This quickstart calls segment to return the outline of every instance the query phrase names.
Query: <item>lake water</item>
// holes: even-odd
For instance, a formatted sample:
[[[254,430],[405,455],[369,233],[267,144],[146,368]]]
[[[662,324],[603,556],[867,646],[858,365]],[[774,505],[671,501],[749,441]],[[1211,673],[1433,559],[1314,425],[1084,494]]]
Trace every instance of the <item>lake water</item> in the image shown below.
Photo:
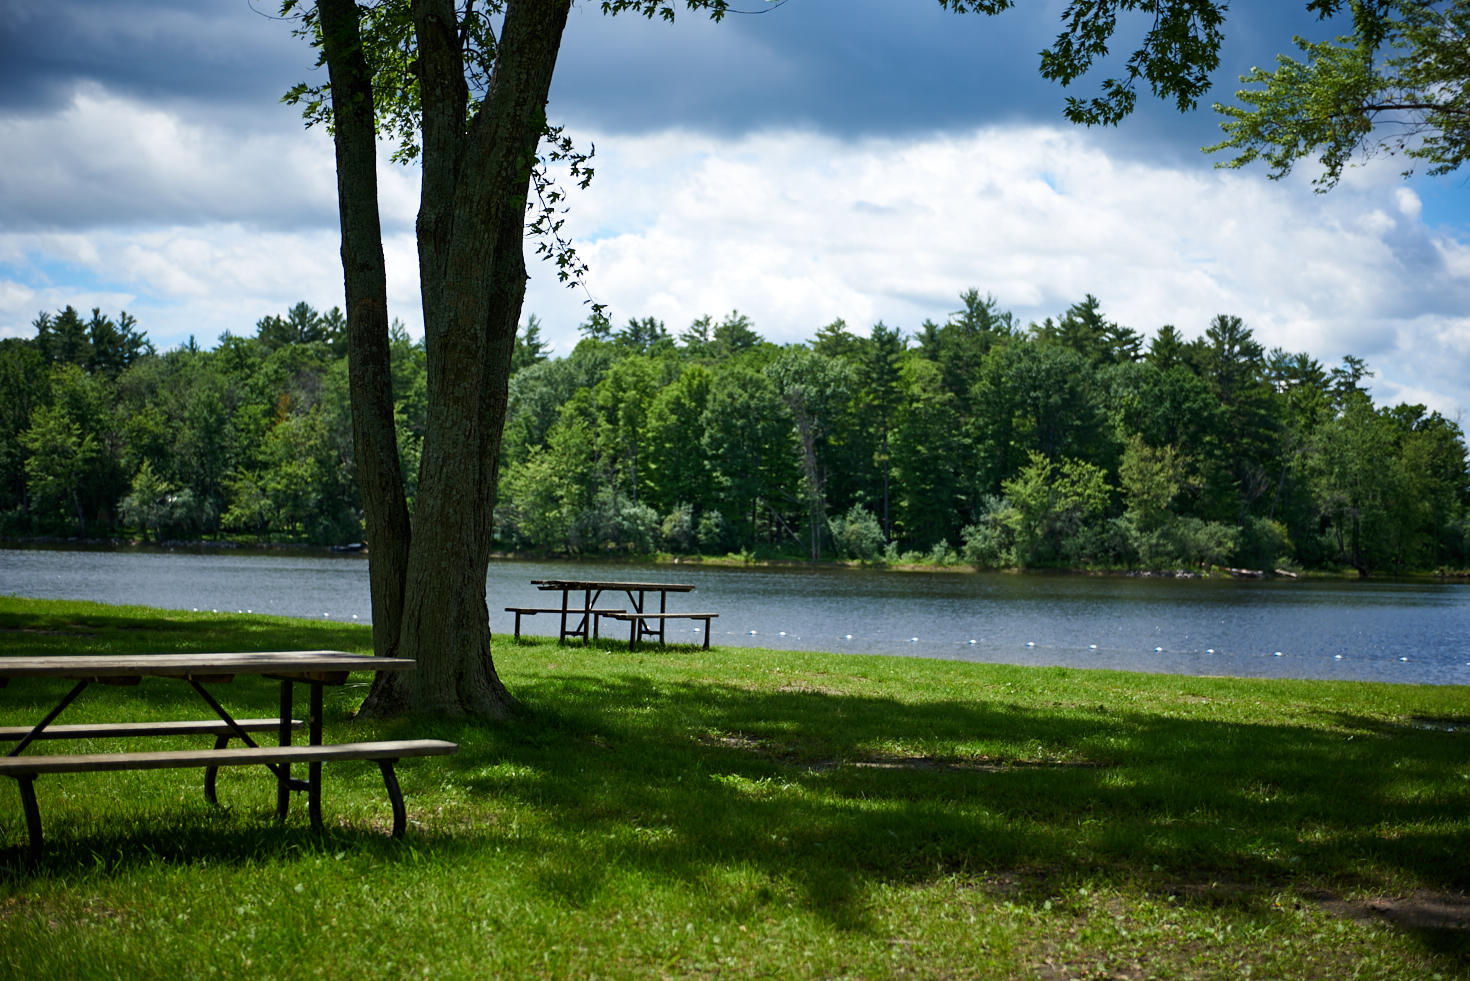
[[[1191,674],[1350,679],[1443,684],[1470,684],[1470,584],[1384,581],[1251,581],[970,573],[906,573],[840,568],[723,567],[592,562],[495,561],[486,582],[493,631],[509,633],[514,624],[507,605],[542,606],[555,595],[535,591],[529,580],[549,577],[694,583],[695,593],[669,596],[670,610],[718,612],[710,639],[717,644]],[[241,611],[362,622],[371,619],[365,556],[244,550],[0,547],[0,593],[185,609]],[[543,615],[525,620],[523,630],[543,634],[556,631],[557,620]],[[701,639],[688,624],[672,621],[669,639]],[[620,637],[622,625],[604,622],[607,632]]]

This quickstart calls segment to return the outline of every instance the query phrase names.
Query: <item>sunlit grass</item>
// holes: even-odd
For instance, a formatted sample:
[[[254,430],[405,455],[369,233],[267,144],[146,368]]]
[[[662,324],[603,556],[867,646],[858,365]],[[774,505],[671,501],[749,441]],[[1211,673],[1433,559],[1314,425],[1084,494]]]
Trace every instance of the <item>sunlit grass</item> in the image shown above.
[[[372,763],[327,767],[324,836],[311,834],[300,799],[284,827],[273,820],[274,786],[264,772],[222,771],[218,810],[203,802],[198,771],[73,775],[37,781],[49,850],[40,872],[0,877],[0,976],[21,978],[822,977],[1349,977],[1467,977],[1464,928],[1396,924],[1365,911],[1368,899],[1464,891],[1470,827],[1470,700],[1462,687],[1199,678],[733,648],[577,646],[496,638],[496,664],[524,711],[504,724],[424,717],[372,725],[349,718],[368,678],[328,693],[327,739],[441,737],[461,744],[457,757],[405,761],[400,770],[412,824],[404,842],[389,839],[387,798]],[[367,628],[263,616],[201,614],[0,598],[0,654],[328,648],[368,652]],[[65,721],[203,717],[192,691],[156,679],[131,689],[92,687]],[[0,723],[34,722],[67,685],[18,679],[0,692]],[[216,691],[240,715],[273,715],[277,686],[245,677]],[[15,865],[25,838],[17,792],[0,781],[0,857]]]

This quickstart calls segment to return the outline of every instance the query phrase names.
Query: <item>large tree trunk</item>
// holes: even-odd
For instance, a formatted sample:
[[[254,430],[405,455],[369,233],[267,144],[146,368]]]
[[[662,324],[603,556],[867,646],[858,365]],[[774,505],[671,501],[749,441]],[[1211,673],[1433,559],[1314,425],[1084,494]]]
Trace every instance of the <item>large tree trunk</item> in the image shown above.
[[[515,705],[493,668],[485,593],[499,457],[513,342],[526,282],[522,245],[527,187],[536,147],[545,125],[545,103],[569,7],[569,0],[509,0],[493,75],[484,101],[466,128],[468,90],[464,80],[460,39],[452,0],[416,0],[414,10],[423,111],[423,186],[417,229],[427,357],[428,425],[423,447],[398,654],[418,660],[417,670],[364,706],[364,711],[386,713],[407,710],[502,717]]]
[[[385,273],[376,179],[376,125],[371,75],[362,49],[356,0],[319,0],[317,5],[331,82],[349,354],[349,378],[355,455],[367,531],[374,653],[379,656],[394,656],[399,645],[410,540],[410,526],[396,440]],[[380,682],[397,674],[379,674]]]

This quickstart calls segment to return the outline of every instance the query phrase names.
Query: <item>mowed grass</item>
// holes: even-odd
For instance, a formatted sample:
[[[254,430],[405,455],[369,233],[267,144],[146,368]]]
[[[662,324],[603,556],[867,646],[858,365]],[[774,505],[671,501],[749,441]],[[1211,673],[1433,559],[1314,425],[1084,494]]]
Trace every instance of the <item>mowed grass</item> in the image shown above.
[[[312,833],[299,795],[284,826],[273,819],[274,784],[264,771],[223,770],[217,809],[203,801],[198,770],[47,776],[36,782],[49,850],[39,872],[17,871],[26,834],[13,781],[0,789],[0,978],[1458,978],[1469,977],[1470,702],[1463,687],[1200,678],[745,649],[578,647],[496,638],[496,665],[524,710],[501,724],[417,716],[384,724],[351,721],[368,677],[327,693],[327,741],[438,736],[460,744],[456,757],[404,761],[399,770],[412,824],[404,841],[390,840],[387,797],[371,762],[325,768],[325,834]],[[333,648],[369,652],[368,629],[333,623],[0,598],[0,655]],[[131,689],[93,685],[60,721],[207,718],[207,710],[185,686],[152,678]],[[34,723],[71,683],[16,679],[0,692],[0,724]],[[279,686],[246,677],[213,690],[238,716],[274,715]],[[105,745],[51,741],[29,752],[104,751]],[[208,743],[148,741],[153,749]]]

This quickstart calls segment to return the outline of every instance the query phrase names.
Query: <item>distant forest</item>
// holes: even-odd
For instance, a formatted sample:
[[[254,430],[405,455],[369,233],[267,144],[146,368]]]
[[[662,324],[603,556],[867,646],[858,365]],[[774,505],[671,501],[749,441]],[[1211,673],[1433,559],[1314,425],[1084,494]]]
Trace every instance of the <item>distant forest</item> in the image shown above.
[[[1106,319],[1093,295],[1056,317],[1024,326],[974,289],[944,324],[926,321],[912,336],[878,322],[865,337],[836,320],[803,345],[766,342],[745,316],[701,317],[675,336],[652,317],[617,326],[596,314],[579,327],[584,338],[566,357],[549,358],[534,316],[517,339],[495,522],[502,548],[536,553],[728,555],[991,567],[1354,569],[1364,575],[1470,567],[1470,492],[1464,436],[1457,422],[1418,405],[1374,406],[1366,363],[1350,355],[1331,368],[1304,354],[1264,349],[1238,317],[1219,315],[1193,340],[1166,324],[1150,339]],[[0,531],[9,536],[216,538],[343,544],[363,537],[351,435],[343,316],[301,305],[258,321],[253,336],[226,334],[208,351],[194,343],[159,353],[131,317],[65,310],[36,318],[36,338],[0,340]],[[395,324],[392,349],[399,443],[412,504],[425,421],[425,349]]]

